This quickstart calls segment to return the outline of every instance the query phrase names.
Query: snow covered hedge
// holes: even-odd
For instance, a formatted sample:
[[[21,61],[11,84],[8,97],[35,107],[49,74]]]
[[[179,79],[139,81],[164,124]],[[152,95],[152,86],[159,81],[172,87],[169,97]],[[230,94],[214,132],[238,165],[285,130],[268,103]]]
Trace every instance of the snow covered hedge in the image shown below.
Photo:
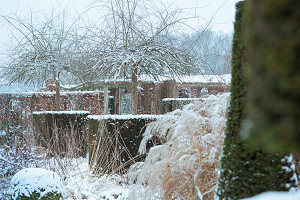
[[[161,116],[159,115],[90,115],[88,123],[89,125],[89,162],[91,168],[95,174],[104,173],[124,172],[131,164],[143,158],[144,157],[138,154],[138,150],[146,124],[156,120]],[[152,142],[148,142],[149,148],[152,144]]]
[[[63,185],[60,179],[59,175],[54,172],[39,168],[27,168],[22,170],[15,174],[11,181],[11,200],[59,200],[63,199],[63,194],[64,192]]]
[[[53,156],[67,156],[69,157],[86,156],[87,150],[87,117],[89,113],[88,111],[46,111],[42,112],[32,112],[33,123],[35,131],[35,138],[37,143],[42,146],[48,149]]]

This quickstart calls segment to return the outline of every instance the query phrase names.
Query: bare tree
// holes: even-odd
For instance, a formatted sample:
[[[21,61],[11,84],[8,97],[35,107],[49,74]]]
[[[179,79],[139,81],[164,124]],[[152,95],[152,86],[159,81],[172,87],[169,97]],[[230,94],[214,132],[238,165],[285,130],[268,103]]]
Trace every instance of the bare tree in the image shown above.
[[[183,48],[189,48],[190,53],[197,56],[201,59],[203,64],[201,73],[206,74],[217,74],[217,75],[226,73],[230,73],[231,67],[231,56],[232,36],[231,34],[227,34],[220,32],[215,32],[209,29],[205,30],[200,30],[192,34],[187,35],[183,35],[177,43],[176,46],[180,46]]]
[[[94,70],[97,69],[100,75],[105,75],[107,79],[117,79],[122,78],[127,79],[131,79],[132,83],[132,114],[137,114],[137,82],[140,75],[148,75],[156,79],[162,76],[166,76],[171,79],[181,75],[193,73],[199,64],[198,60],[191,54],[181,48],[177,48],[169,42],[170,33],[176,25],[183,24],[185,19],[180,17],[180,11],[170,9],[162,4],[158,6],[149,1],[127,0],[109,0],[104,6],[108,12],[104,19],[107,25],[102,28],[100,33],[101,39],[99,43],[97,51],[98,55]]]
[[[45,85],[47,80],[51,78],[55,81],[56,101],[56,109],[60,109],[60,81],[69,79],[72,75],[72,68],[70,60],[74,52],[77,48],[77,44],[74,40],[75,21],[72,25],[67,26],[65,13],[55,18],[53,15],[49,18],[44,16],[39,19],[32,14],[28,20],[15,16],[10,17],[6,16],[2,17],[17,31],[18,35],[14,35],[14,37],[16,44],[13,48],[9,50],[8,56],[9,60],[6,67],[4,68],[3,75],[11,83],[18,82],[30,85],[36,85],[41,86]]]

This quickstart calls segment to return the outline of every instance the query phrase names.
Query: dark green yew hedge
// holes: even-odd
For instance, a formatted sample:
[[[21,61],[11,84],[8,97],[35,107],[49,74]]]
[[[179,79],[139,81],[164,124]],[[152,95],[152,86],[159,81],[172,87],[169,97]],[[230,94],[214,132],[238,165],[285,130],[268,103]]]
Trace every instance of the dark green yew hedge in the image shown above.
[[[221,160],[221,168],[217,192],[218,199],[230,199],[234,200],[253,196],[266,191],[284,191],[288,190],[295,185],[295,181],[291,179],[293,175],[293,170],[287,171],[281,166],[285,166],[290,170],[291,164],[283,154],[275,153],[269,153],[261,148],[249,145],[249,141],[241,138],[242,123],[248,125],[245,120],[248,114],[248,101],[247,97],[252,80],[249,78],[248,69],[254,66],[247,65],[248,59],[247,55],[248,47],[245,37],[246,37],[245,31],[247,18],[245,13],[248,5],[247,1],[242,1],[236,4],[237,9],[236,14],[235,29],[233,41],[232,56],[232,71],[231,94],[231,98],[223,149],[223,154]]]
[[[62,194],[55,192],[50,192],[41,197],[40,193],[36,192],[34,192],[28,197],[24,195],[21,195],[19,196],[15,199],[11,198],[11,200],[63,200],[63,198]]]
[[[164,98],[162,101],[162,113],[164,114],[168,112],[171,112],[177,109],[181,109],[186,105],[190,104],[193,101],[200,101],[203,99],[199,98]]]
[[[278,0],[274,1],[270,0],[252,0],[249,4],[249,15],[247,33],[248,31],[249,61],[251,86],[249,90],[249,113],[251,122],[255,125],[252,129],[249,140],[254,144],[258,146],[263,146],[266,150],[275,152],[278,151],[295,152],[300,153],[300,61],[300,0]]]
[[[52,156],[81,156],[85,157],[87,152],[87,117],[89,113],[88,111],[45,111],[43,112],[33,112],[32,115],[33,123],[35,131],[35,139],[37,144],[47,148]]]
[[[120,173],[125,172],[131,164],[144,159],[144,155],[139,155],[138,151],[142,138],[143,140],[142,134],[144,133],[146,124],[155,120],[161,116],[157,115],[125,115],[127,116],[119,115],[105,115],[101,116],[89,116],[89,139],[89,161],[90,167],[95,174]],[[149,147],[153,144],[149,141],[148,145]]]

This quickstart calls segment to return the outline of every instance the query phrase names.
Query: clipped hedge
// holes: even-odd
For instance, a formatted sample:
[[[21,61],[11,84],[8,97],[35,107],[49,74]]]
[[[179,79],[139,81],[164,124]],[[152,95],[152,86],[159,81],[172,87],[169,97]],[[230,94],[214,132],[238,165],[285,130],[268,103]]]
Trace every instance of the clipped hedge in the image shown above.
[[[201,101],[204,99],[200,98],[164,98],[162,101],[162,113],[172,112],[173,111],[177,109],[182,109],[185,105],[189,104],[193,101]]]
[[[48,149],[53,156],[82,156],[86,156],[87,150],[87,117],[89,113],[88,111],[46,111],[42,112],[32,112],[33,123],[35,131],[35,139],[38,145],[40,145]]]
[[[95,174],[104,173],[124,172],[132,164],[143,159],[144,155],[138,155],[138,150],[143,137],[141,136],[145,130],[145,125],[150,122],[154,121],[161,116],[157,115],[104,115],[100,116],[92,115],[89,118],[89,161],[90,167]],[[149,142],[148,146],[152,146],[151,142]]]
[[[221,171],[218,184],[217,195],[221,200],[230,199],[234,200],[253,196],[266,191],[286,191],[295,185],[295,181],[290,179],[293,177],[293,171],[291,168],[291,161],[283,155],[278,153],[274,154],[269,153],[260,148],[255,148],[249,145],[248,141],[241,138],[241,133],[242,125],[247,117],[248,112],[247,107],[247,97],[249,86],[248,80],[246,51],[248,47],[245,41],[245,14],[248,2],[242,1],[236,4],[237,9],[236,14],[235,29],[233,41],[232,56],[232,71],[231,98],[225,135],[222,158],[221,159]]]
[[[300,61],[300,11],[299,13],[300,4],[300,0],[278,0],[274,1],[270,0],[253,0],[249,5],[249,23],[248,28],[249,58],[251,85],[249,93],[249,103],[250,119],[253,125],[250,136],[251,142],[258,146],[262,146],[269,151],[279,151],[296,152],[300,153],[300,128],[299,124],[300,120],[300,69],[299,65]]]

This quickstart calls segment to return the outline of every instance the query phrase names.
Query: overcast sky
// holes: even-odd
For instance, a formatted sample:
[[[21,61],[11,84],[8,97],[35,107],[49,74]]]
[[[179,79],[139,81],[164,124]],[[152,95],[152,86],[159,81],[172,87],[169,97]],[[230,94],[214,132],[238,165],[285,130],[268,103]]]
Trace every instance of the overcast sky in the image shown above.
[[[196,15],[202,17],[197,20],[191,20],[188,22],[194,29],[198,29],[202,27],[212,18],[211,26],[209,27],[216,31],[222,31],[230,34],[233,30],[233,25],[235,10],[235,4],[239,0],[163,0],[169,2],[175,7],[182,8],[184,13],[188,16]],[[82,13],[88,8],[96,1],[101,1],[99,0],[7,0],[1,2],[0,13],[1,16],[6,16],[16,14],[20,16],[28,16],[30,12],[35,13],[50,13],[53,11],[61,10],[67,7],[67,11],[70,13]],[[11,34],[11,30],[5,22],[0,18],[0,52],[4,52],[3,51],[4,44],[9,40]],[[94,9],[94,13],[88,16],[89,19],[97,16],[97,12],[100,10]]]

